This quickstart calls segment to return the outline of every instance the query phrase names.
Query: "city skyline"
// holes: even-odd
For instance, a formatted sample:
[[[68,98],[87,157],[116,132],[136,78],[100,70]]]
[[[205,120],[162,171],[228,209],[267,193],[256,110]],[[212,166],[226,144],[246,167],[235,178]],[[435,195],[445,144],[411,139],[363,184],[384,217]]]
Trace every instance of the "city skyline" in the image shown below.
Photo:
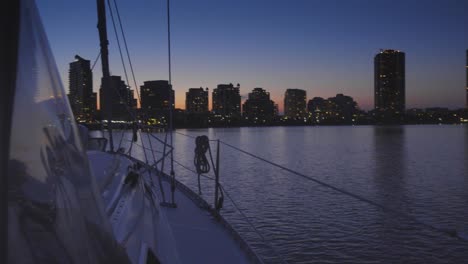
[[[280,102],[285,88],[294,87],[305,90],[310,97],[329,97],[339,93],[351,95],[365,111],[373,108],[373,55],[381,49],[397,49],[405,51],[407,67],[407,108],[443,107],[460,108],[465,106],[464,79],[465,53],[468,41],[464,28],[468,21],[464,13],[468,4],[463,2],[430,2],[423,5],[398,1],[389,5],[379,1],[341,2],[331,2],[298,1],[293,5],[275,1],[261,1],[251,4],[246,1],[237,1],[233,3],[215,3],[211,1],[201,1],[196,4],[185,1],[177,1],[173,7],[173,81],[177,108],[184,108],[185,91],[191,87],[208,87],[212,89],[218,84],[232,81],[241,85],[242,104],[252,88],[261,87],[269,90],[273,101]],[[94,3],[59,2],[43,1],[38,4],[56,57],[65,87],[67,65],[74,54],[79,54],[93,62],[99,52]],[[145,80],[167,80],[167,55],[164,40],[165,19],[159,3],[150,3],[144,8],[122,3],[120,9],[132,54],[138,85],[142,85]],[[110,29],[111,71],[112,75],[123,75],[113,34]],[[99,87],[100,65],[95,67],[94,92]],[[221,18],[235,16],[236,23]],[[65,11],[74,9],[73,15]],[[199,16],[198,11],[206,16]],[[146,15],[152,12],[156,15]],[[283,107],[280,103],[280,113]]]
[[[375,109],[367,111],[362,109],[352,96],[337,93],[335,97],[324,98],[315,96],[307,97],[307,91],[295,88],[286,88],[283,100],[284,114],[279,113],[277,103],[270,99],[270,92],[260,87],[253,88],[246,101],[241,104],[240,84],[219,84],[211,92],[212,109],[209,109],[209,87],[189,88],[185,95],[185,109],[176,109],[179,114],[186,114],[197,118],[191,121],[193,127],[193,122],[197,120],[204,125],[212,121],[219,125],[227,121],[227,125],[268,125],[273,124],[279,120],[286,121],[286,125],[304,121],[317,124],[348,123],[362,122],[366,118],[371,118],[375,122],[405,122],[405,114],[413,122],[426,122],[428,117],[423,117],[425,111],[431,120],[435,114],[447,118],[447,113],[450,117],[445,121],[466,122],[464,115],[457,119],[457,113],[462,113],[463,108],[453,109],[458,111],[450,111],[445,107],[411,108],[405,108],[405,53],[398,50],[382,50],[374,56]],[[132,115],[138,115],[142,118],[160,124],[167,123],[170,97],[174,93],[167,80],[154,80],[144,81],[144,85],[140,86],[141,107],[137,107],[137,98],[132,90],[120,76],[113,75],[109,77],[118,92],[113,97],[113,115],[119,119],[130,120]],[[91,78],[90,61],[76,55],[75,60],[69,64],[69,91],[68,95],[72,109],[78,121],[92,121],[100,115],[88,105],[96,105],[96,93],[83,94],[77,97],[77,91],[91,89],[89,84]],[[87,115],[81,114],[86,109]],[[468,64],[467,66],[467,82],[468,80]]]

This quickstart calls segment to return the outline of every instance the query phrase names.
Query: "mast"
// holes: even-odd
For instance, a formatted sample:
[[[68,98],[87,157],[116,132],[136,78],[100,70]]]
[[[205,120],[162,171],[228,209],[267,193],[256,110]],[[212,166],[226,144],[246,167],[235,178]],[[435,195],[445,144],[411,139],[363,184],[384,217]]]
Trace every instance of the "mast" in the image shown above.
[[[97,26],[99,31],[100,45],[101,58],[102,66],[102,86],[104,98],[103,102],[105,106],[101,106],[102,111],[103,115],[107,120],[107,125],[109,133],[110,149],[111,153],[114,151],[112,129],[112,102],[111,98],[112,89],[110,81],[109,61],[108,56],[108,43],[107,34],[106,17],[105,0],[97,0],[98,20],[98,24]]]

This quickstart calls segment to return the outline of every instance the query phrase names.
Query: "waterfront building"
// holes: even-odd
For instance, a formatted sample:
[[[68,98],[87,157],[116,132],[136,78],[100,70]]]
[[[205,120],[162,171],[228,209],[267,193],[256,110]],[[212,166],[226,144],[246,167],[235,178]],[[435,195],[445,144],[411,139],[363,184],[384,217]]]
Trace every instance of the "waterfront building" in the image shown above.
[[[217,88],[213,89],[212,98],[212,110],[213,114],[218,116],[222,118],[226,118],[229,119],[233,118],[235,119],[241,117],[241,104],[240,87],[240,83],[235,86],[231,83],[229,84],[218,84]]]
[[[148,112],[146,113],[151,113],[155,111],[161,111],[159,110],[169,109],[170,106],[171,94],[174,95],[174,91],[173,91],[171,86],[167,80],[154,80],[152,81],[145,81],[144,85],[140,86],[141,102],[141,106],[142,110]]]
[[[359,111],[357,104],[352,97],[341,94],[337,94],[335,97],[331,97],[326,99],[319,97],[315,97],[308,101],[307,109],[310,114],[311,119],[312,123],[316,124],[327,123],[335,123],[339,124],[346,123],[351,123],[355,122]]]
[[[190,88],[186,93],[186,113],[189,114],[204,114],[208,112],[208,88],[204,89],[201,87],[199,88]]]
[[[286,118],[291,119],[302,119],[302,118],[306,117],[306,92],[305,90],[297,89],[287,89],[285,93],[284,102],[284,114]]]
[[[84,59],[78,55],[75,55],[75,60],[69,64],[69,92],[68,96],[73,114],[78,122],[87,122],[92,121],[95,117],[97,109],[97,102],[96,93],[93,92],[93,78],[89,60]]]
[[[262,88],[254,88],[250,94],[249,92],[248,98],[243,105],[243,116],[245,121],[250,124],[268,124],[274,119],[275,115],[275,104],[270,98],[270,94]]]
[[[152,80],[150,81],[145,81],[144,85],[140,86],[141,102],[141,111],[143,115],[146,120],[150,119],[152,123],[156,124],[167,125],[169,118],[169,114],[171,103],[171,96],[175,100],[174,90],[167,80]]]
[[[123,120],[128,121],[133,120],[136,114],[136,110],[137,102],[134,96],[134,91],[128,86],[125,83],[121,78],[121,76],[110,76],[109,84],[111,88],[110,98],[109,102],[112,102],[111,107],[113,120]],[[106,100],[104,100],[104,92],[101,83],[100,94],[100,109],[106,109]]]
[[[382,50],[374,57],[374,103],[376,112],[384,118],[390,118],[404,115],[405,111],[405,53],[397,50]]]

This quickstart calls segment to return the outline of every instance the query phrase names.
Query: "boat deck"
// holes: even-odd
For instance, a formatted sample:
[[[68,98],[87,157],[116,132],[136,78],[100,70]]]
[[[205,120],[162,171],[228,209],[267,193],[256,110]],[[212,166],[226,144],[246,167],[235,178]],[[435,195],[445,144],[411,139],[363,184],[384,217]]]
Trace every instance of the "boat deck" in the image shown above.
[[[138,235],[137,228],[135,230],[135,235],[140,236],[140,244],[144,244],[153,249],[163,263],[171,262],[186,263],[256,263],[260,262],[255,254],[249,249],[247,245],[237,234],[222,217],[217,217],[202,199],[178,181],[175,193],[177,208],[159,206],[162,200],[157,179],[153,171],[153,198],[156,202],[149,203],[148,195],[144,196],[148,203],[156,207],[156,215],[151,222],[155,226],[147,229],[159,233],[153,235],[157,238],[153,246],[151,241],[144,241],[146,236],[142,234]],[[118,196],[124,196],[123,188],[128,166],[136,162],[125,156],[89,150],[88,155],[92,170],[104,199],[104,206],[108,211],[113,203],[119,205],[115,207],[123,207]],[[119,223],[116,217],[112,217],[111,224],[119,241],[119,228],[125,227],[125,223]],[[167,176],[164,176],[162,182],[167,199],[170,197],[170,183]],[[149,173],[146,172],[140,191],[145,194],[145,188],[152,186],[149,177]],[[136,254],[129,253],[134,263],[140,263],[142,253]],[[128,213],[146,217],[143,213],[132,211],[130,207]],[[131,199],[137,195],[127,196],[125,203],[132,205]],[[124,221],[130,217],[116,216]],[[126,243],[136,240],[128,239]]]

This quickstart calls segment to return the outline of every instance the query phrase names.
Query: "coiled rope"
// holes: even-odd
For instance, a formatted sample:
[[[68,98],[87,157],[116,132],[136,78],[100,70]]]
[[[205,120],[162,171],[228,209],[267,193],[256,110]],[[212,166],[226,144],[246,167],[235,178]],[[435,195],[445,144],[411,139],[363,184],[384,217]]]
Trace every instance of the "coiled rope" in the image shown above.
[[[210,147],[209,142],[209,140],[207,136],[203,135],[204,136],[198,136],[195,141],[196,145],[195,151],[194,162],[195,167],[198,174],[207,173],[210,171],[210,165],[206,156],[206,153]]]
[[[219,168],[215,165],[212,154],[210,144],[210,139],[205,135],[201,136],[197,136],[195,140],[196,147],[195,148],[194,163],[198,177],[198,191],[200,196],[202,194],[201,189],[201,183],[200,179],[201,175],[209,172],[212,165],[215,175],[219,175]],[[220,196],[215,202],[214,206],[216,211],[220,211],[223,206],[224,200],[224,193],[221,187],[217,186],[215,190],[220,192]],[[208,150],[210,157],[211,167],[206,154]]]
[[[209,140],[207,136],[203,135],[204,136],[198,136],[195,141],[196,145],[195,149],[194,162],[194,166],[195,166],[198,177],[198,191],[200,195],[202,194],[201,189],[200,175],[206,173],[210,172],[210,165],[208,160],[206,156],[206,152],[210,149]]]

